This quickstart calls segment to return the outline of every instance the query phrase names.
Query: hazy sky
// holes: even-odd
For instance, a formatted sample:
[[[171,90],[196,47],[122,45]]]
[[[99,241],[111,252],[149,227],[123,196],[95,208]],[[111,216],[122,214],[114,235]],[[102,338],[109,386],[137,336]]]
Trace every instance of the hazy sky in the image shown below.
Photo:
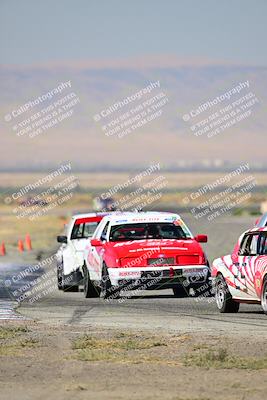
[[[267,65],[266,39],[267,35],[267,0],[109,0],[0,0],[0,64],[30,64],[54,61],[99,59],[110,58],[115,59],[155,55],[175,55],[182,58],[202,58],[212,60],[219,60],[244,64]]]

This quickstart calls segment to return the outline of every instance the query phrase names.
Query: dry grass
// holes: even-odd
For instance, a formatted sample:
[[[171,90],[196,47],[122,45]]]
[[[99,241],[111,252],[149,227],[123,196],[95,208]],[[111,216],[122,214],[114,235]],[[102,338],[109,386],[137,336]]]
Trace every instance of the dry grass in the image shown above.
[[[185,358],[185,366],[191,366],[207,368],[224,369],[248,369],[252,370],[267,369],[267,357],[259,358],[245,357],[241,357],[231,354],[224,348],[220,348],[216,350],[212,349],[204,349],[199,348],[198,350],[194,351]]]
[[[147,177],[142,180],[142,182],[147,182],[153,180],[150,178],[159,175],[163,175],[168,182],[168,188],[190,187],[198,187],[207,183],[212,182],[226,174],[225,172],[171,172],[159,171],[158,173]],[[138,174],[135,172],[128,173],[122,172],[103,172],[95,173],[76,173],[74,174],[78,179],[80,187],[89,189],[96,188],[107,188],[125,182],[130,178]],[[21,187],[30,183],[31,182],[35,182],[46,175],[46,173],[17,173],[0,173],[0,177],[1,187]],[[266,173],[257,172],[253,172],[253,175],[257,181],[258,185],[267,185],[267,178]],[[241,175],[244,177],[251,174],[250,173]],[[58,181],[63,178],[58,177]],[[56,178],[53,182],[57,182]]]
[[[90,335],[85,335],[74,341],[72,347],[75,351],[74,359],[75,358],[82,361],[99,361],[122,362],[134,363],[160,361],[160,358],[145,352],[147,350],[166,345],[163,341],[159,341],[156,337],[146,337],[121,333],[109,339],[95,337]]]
[[[61,217],[53,215],[48,215],[41,217],[36,220],[32,221],[22,219],[18,219],[12,215],[4,215],[0,217],[1,224],[0,225],[0,242],[5,241],[7,252],[12,251],[17,247],[18,239],[24,239],[26,234],[29,233],[31,237],[33,249],[36,250],[45,250],[49,249],[56,244],[56,236],[61,232],[64,227],[66,220]]]
[[[180,337],[170,338],[167,342],[155,336],[149,336],[126,333],[121,332],[107,337],[99,337],[92,335],[84,335],[76,339],[72,344],[72,348],[74,351],[73,357],[78,360],[82,361],[97,362],[101,361],[105,362],[126,363],[130,364],[137,363],[151,363],[167,365],[204,368],[209,369],[243,369],[256,370],[267,369],[267,358],[264,354],[260,357],[242,357],[234,354],[225,348],[217,348],[210,344],[200,344],[190,345],[190,337],[187,337],[185,341]]]
[[[25,327],[0,327],[0,356],[21,356],[24,350],[38,346],[39,342],[35,339],[30,336],[30,331]]]
[[[0,327],[0,339],[1,341],[6,340],[17,337],[17,336],[22,334],[28,332],[28,329],[24,327]]]

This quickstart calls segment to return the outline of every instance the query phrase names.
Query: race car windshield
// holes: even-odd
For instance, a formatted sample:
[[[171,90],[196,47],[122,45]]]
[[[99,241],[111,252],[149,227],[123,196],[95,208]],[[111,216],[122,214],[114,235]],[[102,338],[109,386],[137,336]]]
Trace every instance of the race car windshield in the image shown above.
[[[182,227],[181,225],[176,225],[172,223],[140,223],[136,224],[125,224],[112,226],[111,228],[109,240],[112,242],[125,241],[137,240],[152,239],[171,239],[182,240],[191,238],[191,235],[189,231],[187,231],[186,227]]]

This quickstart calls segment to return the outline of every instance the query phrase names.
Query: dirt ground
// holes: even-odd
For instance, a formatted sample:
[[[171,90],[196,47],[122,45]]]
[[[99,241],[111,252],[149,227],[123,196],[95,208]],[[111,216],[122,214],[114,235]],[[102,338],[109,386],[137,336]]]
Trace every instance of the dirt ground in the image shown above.
[[[242,338],[229,335],[225,337],[194,333],[178,335],[171,333],[157,335],[155,332],[111,329],[98,329],[94,327],[68,326],[53,327],[42,323],[9,321],[2,324],[0,331],[0,364],[1,400],[56,399],[92,399],[96,400],[113,399],[151,400],[156,399],[176,400],[239,399],[262,400],[265,396],[267,388],[267,352],[265,342],[258,337],[252,339],[247,335]]]

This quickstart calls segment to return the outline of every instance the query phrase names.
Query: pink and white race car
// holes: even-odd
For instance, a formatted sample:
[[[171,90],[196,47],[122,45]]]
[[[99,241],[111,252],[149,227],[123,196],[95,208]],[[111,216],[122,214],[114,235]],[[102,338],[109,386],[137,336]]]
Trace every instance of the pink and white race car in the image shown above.
[[[232,254],[224,256],[213,261],[211,272],[215,291],[215,297],[218,309],[223,313],[231,313],[238,312],[240,303],[262,304],[261,305],[265,314],[267,314],[267,227],[262,228],[256,227],[245,232],[241,235],[234,249]]]

